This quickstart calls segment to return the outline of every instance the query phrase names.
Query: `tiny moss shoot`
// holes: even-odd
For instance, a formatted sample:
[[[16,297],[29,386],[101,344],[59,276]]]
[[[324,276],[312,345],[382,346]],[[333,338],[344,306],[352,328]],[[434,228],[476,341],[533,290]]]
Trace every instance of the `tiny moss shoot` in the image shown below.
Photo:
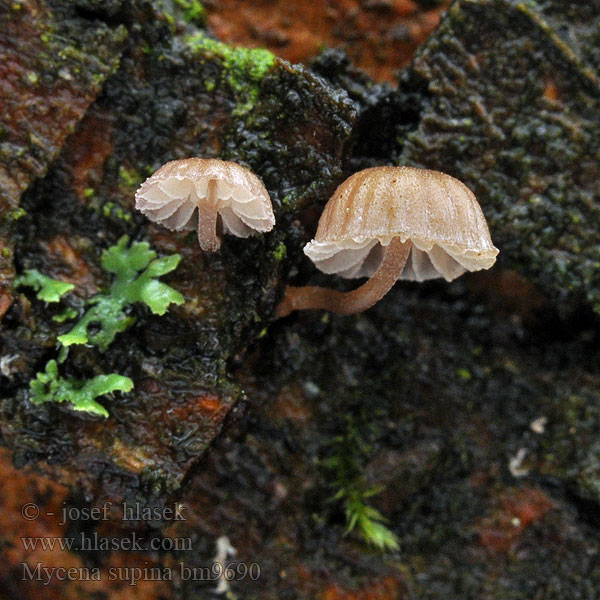
[[[15,279],[15,286],[28,286],[33,288],[37,293],[36,295],[37,299],[50,303],[59,302],[63,295],[75,289],[73,284],[56,280],[44,275],[35,269],[25,270],[24,274]]]
[[[397,536],[385,525],[386,519],[380,512],[368,504],[368,499],[383,491],[383,487],[369,487],[365,481],[361,466],[364,457],[370,455],[370,447],[363,439],[355,423],[350,419],[345,434],[335,437],[332,444],[333,448],[333,454],[323,461],[324,466],[331,471],[334,478],[333,485],[338,490],[331,500],[343,503],[346,520],[346,535],[353,531],[357,532],[364,541],[382,551],[396,551],[400,548]]]

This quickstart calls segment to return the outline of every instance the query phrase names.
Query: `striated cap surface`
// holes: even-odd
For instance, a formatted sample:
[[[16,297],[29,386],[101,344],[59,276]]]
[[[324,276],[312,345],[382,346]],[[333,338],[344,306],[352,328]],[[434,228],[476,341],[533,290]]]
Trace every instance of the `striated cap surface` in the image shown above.
[[[448,282],[467,271],[491,268],[499,251],[493,245],[485,218],[474,195],[466,185],[451,176],[437,171],[407,167],[374,167],[356,173],[341,184],[328,202],[320,218],[315,238],[303,250],[321,271],[351,278],[372,275],[381,262],[382,250],[395,237],[400,237],[403,242],[410,240],[413,245],[405,268],[400,278],[419,281],[443,276]]]

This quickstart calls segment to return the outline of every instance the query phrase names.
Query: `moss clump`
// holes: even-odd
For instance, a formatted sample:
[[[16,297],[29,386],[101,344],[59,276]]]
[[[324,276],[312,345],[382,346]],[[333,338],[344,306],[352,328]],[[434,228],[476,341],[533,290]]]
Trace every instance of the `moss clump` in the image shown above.
[[[284,259],[287,254],[287,249],[286,245],[282,242],[273,250],[273,256],[275,260],[279,262],[280,261]]]
[[[253,49],[238,47],[233,47],[208,37],[204,32],[185,37],[186,44],[196,52],[218,58],[222,61],[223,67],[222,79],[234,91],[238,101],[238,106],[233,114],[241,115],[252,110],[258,99],[260,83],[265,76],[275,65],[276,60],[274,55],[268,50],[259,48]]]
[[[136,188],[139,186],[143,179],[143,176],[134,169],[128,169],[122,166],[121,166],[119,170],[119,177],[124,186],[131,189]]]
[[[206,20],[206,12],[202,3],[198,0],[174,0],[174,4],[180,9],[181,9],[183,18],[186,22],[195,24],[201,26],[205,24]]]

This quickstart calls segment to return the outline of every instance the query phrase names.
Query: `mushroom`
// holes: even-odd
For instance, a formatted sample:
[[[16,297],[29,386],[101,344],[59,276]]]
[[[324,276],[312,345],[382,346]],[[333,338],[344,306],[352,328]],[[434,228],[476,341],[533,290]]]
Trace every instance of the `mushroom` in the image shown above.
[[[171,230],[192,230],[197,228],[200,247],[207,252],[217,251],[221,244],[218,227],[224,232],[245,238],[257,232],[271,231],[275,223],[271,202],[268,192],[255,174],[235,163],[215,159],[189,158],[168,162],[142,183],[135,195],[137,209],[151,220],[160,224]]]
[[[408,167],[374,167],[357,172],[340,185],[328,202],[320,218],[315,238],[305,246],[304,252],[322,272],[347,278],[370,277],[368,281],[356,289],[345,293],[322,287],[287,287],[285,295],[276,310],[276,318],[283,317],[295,310],[322,309],[341,314],[353,314],[367,309],[383,297],[399,278],[419,281],[440,277],[451,281],[465,272],[491,268],[499,251],[493,246],[485,218],[474,195],[466,185],[451,176],[437,171]]]

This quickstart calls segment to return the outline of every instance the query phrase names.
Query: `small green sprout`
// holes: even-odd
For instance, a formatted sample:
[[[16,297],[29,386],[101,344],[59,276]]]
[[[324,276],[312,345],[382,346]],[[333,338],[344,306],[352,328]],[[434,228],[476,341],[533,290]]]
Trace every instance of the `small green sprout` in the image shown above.
[[[128,248],[129,236],[123,236],[116,245],[103,252],[101,260],[102,267],[116,277],[107,294],[97,294],[87,302],[91,307],[80,320],[69,332],[57,338],[64,346],[91,343],[105,351],[118,333],[124,331],[135,322],[135,317],[126,314],[125,309],[128,305],[139,302],[145,303],[154,314],[163,315],[171,303],[181,305],[184,301],[183,296],[171,287],[161,282],[157,278],[174,270],[182,257],[176,254],[161,258],[156,258],[156,253],[151,250],[147,242],[135,242]],[[97,325],[97,331],[90,333],[91,325]]]
[[[324,460],[322,464],[327,468],[333,471],[334,480],[332,485],[338,490],[331,500],[343,503],[346,519],[346,526],[345,535],[356,530],[363,540],[383,551],[396,551],[400,548],[397,536],[383,524],[387,521],[380,512],[368,504],[367,500],[381,492],[383,487],[368,487],[361,467],[362,457],[370,455],[370,447],[364,440],[355,424],[349,419],[345,434],[334,438],[332,444],[334,448],[333,454]]]
[[[383,551],[397,551],[399,547],[398,537],[384,524],[387,520],[379,511],[365,503],[366,499],[381,492],[382,488],[373,488],[363,491],[358,489],[340,490],[342,494],[337,499],[345,498],[345,510],[347,526],[345,533],[348,534],[356,528],[363,539]]]
[[[30,269],[25,271],[24,275],[18,276],[15,280],[15,286],[28,286],[34,288],[37,292],[36,297],[40,300],[50,303],[59,302],[62,296],[76,288],[73,284],[55,280],[45,275],[34,269]]]
[[[100,375],[88,380],[80,381],[73,379],[66,379],[59,376],[57,362],[51,359],[46,365],[45,372],[37,374],[37,378],[30,382],[30,400],[35,404],[51,401],[58,402],[72,402],[74,410],[87,412],[108,418],[109,413],[102,405],[95,401],[95,398],[117,391],[128,392],[133,389],[133,382],[130,378],[116,374]]]

